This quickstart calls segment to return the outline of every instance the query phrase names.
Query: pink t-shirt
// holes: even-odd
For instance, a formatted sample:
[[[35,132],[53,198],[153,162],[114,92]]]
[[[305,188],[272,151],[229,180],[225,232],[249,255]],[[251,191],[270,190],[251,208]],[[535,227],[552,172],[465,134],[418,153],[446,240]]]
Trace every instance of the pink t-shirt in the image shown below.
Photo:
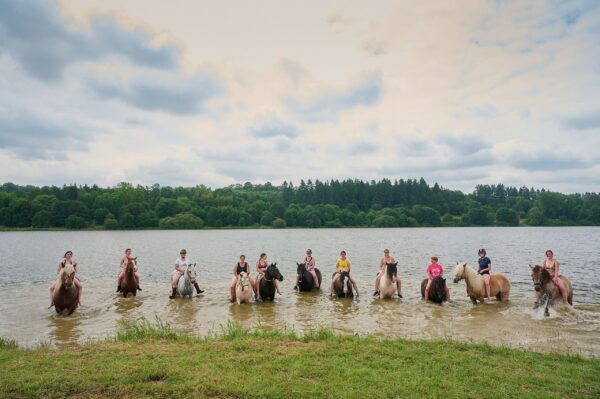
[[[427,269],[427,272],[434,278],[435,278],[443,274],[443,269],[441,265],[439,264],[430,264]]]

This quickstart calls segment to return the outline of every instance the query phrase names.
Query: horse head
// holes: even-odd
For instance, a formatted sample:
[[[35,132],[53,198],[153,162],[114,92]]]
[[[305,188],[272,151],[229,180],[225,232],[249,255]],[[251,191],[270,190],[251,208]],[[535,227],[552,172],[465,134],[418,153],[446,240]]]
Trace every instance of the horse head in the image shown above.
[[[393,275],[397,274],[397,262],[395,263],[387,263],[386,261],[386,272],[391,279],[393,276]]]
[[[126,267],[126,273],[130,274],[134,273],[136,268],[137,268],[137,258],[132,258],[134,259],[129,259],[129,260]]]
[[[461,280],[465,278],[467,264],[463,262],[464,263],[458,263],[457,261],[457,264],[454,270],[454,280],[453,278],[454,283],[458,283]]]
[[[275,279],[279,281],[283,281],[284,278],[277,267],[277,263],[272,263],[267,269],[265,272],[265,277],[270,280]]]
[[[542,290],[542,286],[552,280],[551,276],[547,270],[541,266],[537,265],[535,266],[529,265],[531,269],[531,274],[532,280],[534,284],[534,289],[538,292]]]
[[[196,263],[195,263],[188,265],[188,266],[185,273],[186,273],[188,278],[192,281],[196,279]]]
[[[241,286],[243,291],[246,291],[250,285],[249,282],[248,275],[246,272],[243,272],[239,273],[239,283]]]
[[[74,281],[75,275],[75,271],[73,266],[72,265],[68,265],[61,269],[61,284],[67,288],[71,287]]]

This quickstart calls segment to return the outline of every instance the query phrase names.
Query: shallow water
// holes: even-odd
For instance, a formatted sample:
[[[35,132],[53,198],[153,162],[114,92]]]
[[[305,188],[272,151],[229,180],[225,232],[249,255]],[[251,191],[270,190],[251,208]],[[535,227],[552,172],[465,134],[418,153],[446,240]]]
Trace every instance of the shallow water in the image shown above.
[[[133,321],[142,316],[151,319],[158,317],[179,329],[201,335],[217,332],[229,320],[236,320],[246,327],[285,328],[301,332],[326,327],[342,333],[411,338],[446,338],[479,341],[545,351],[567,352],[600,357],[600,282],[597,263],[600,258],[600,227],[574,227],[570,228],[476,228],[265,230],[137,231],[121,232],[0,232],[0,336],[13,338],[25,346],[49,341],[58,345],[114,335],[120,321]],[[453,302],[440,306],[420,301],[420,286],[430,255],[438,255],[448,278],[456,261],[466,261],[475,266],[480,247],[485,247],[493,263],[493,270],[506,275],[512,283],[510,302],[473,306],[467,299],[464,282],[455,284],[448,280]],[[252,267],[263,250],[272,262],[277,262],[285,279],[282,285],[283,295],[273,303],[237,305],[228,303],[228,288],[233,266],[241,252],[246,254]],[[352,272],[362,295],[355,300],[330,300],[325,292],[297,293],[292,290],[296,259],[301,260],[306,248],[311,248],[327,282],[340,249],[346,249],[352,262]],[[571,279],[575,291],[573,308],[561,305],[552,309],[550,318],[544,318],[542,312],[532,310],[532,287],[528,264],[541,262],[546,248],[552,248],[560,261],[562,273]],[[57,263],[66,249],[72,249],[80,266],[80,277],[84,285],[83,304],[71,317],[60,316],[48,309],[48,287],[53,280]],[[169,300],[171,270],[181,248],[186,248],[192,260],[198,263],[200,284],[207,292],[191,300]],[[371,298],[373,280],[382,251],[387,246],[399,263],[399,273],[403,280],[404,300],[380,300]],[[123,299],[114,293],[119,260],[125,247],[132,247],[138,259],[144,290],[135,298]],[[20,266],[26,273],[17,272]]]

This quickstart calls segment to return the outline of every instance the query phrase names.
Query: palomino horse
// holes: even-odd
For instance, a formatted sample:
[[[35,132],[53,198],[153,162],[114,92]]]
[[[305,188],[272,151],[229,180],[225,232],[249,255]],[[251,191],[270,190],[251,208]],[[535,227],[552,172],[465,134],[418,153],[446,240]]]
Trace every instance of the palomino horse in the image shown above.
[[[352,285],[349,278],[349,272],[340,272],[340,276],[337,280],[334,285],[334,291],[335,295],[339,298],[349,298],[353,297],[353,290]],[[332,279],[338,273],[338,272],[333,272]]]
[[[447,300],[446,291],[446,279],[440,276],[436,276],[432,281],[429,291],[427,300],[440,304]],[[423,279],[421,286],[421,294],[423,299],[425,296],[425,290],[428,280],[429,279]]]
[[[242,272],[237,276],[236,289],[235,293],[236,295],[236,300],[238,304],[245,303],[252,303],[252,295],[253,291],[251,286],[249,280],[248,276],[246,272]]]
[[[184,273],[180,278],[178,282],[177,290],[182,299],[189,295],[189,299],[193,297],[194,289],[193,283],[196,278],[196,263],[188,265]]]
[[[483,277],[465,263],[457,263],[457,264],[454,270],[454,282],[458,283],[461,279],[465,279],[467,294],[475,305],[478,301],[483,302],[486,295],[485,285]],[[491,274],[490,279],[490,295],[495,296],[497,300],[505,302],[508,301],[510,289],[510,283],[506,277],[500,274]]]
[[[395,280],[395,276],[397,272],[397,262],[395,263],[386,263],[386,271],[380,280],[380,284],[379,295],[381,299],[391,299],[397,291],[397,288]]]
[[[53,295],[53,301],[56,312],[59,313],[66,309],[68,315],[72,314],[78,305],[78,289],[74,283],[75,275],[74,267],[70,264],[69,264],[62,268],[57,276],[57,278]]]
[[[298,282],[298,287],[299,291],[303,291],[305,292],[313,290],[316,286],[313,275],[306,268],[305,263],[297,263],[297,273],[299,277]],[[318,280],[319,287],[320,287],[322,280],[321,273],[319,269],[315,268],[315,272],[317,276]]]
[[[283,277],[277,267],[277,263],[273,263],[265,269],[264,275],[260,282],[260,286],[258,291],[260,292],[260,299],[264,301],[265,300],[274,300],[275,296],[275,284],[273,280],[283,281]]]
[[[136,270],[137,271],[137,259],[129,259],[126,267],[124,276],[120,286],[121,286],[121,292],[123,293],[123,297],[127,297],[128,293],[132,293],[135,297],[137,293],[137,288],[138,284],[135,275]]]
[[[534,309],[540,306],[542,302],[545,302],[544,307],[544,314],[547,318],[549,315],[549,307],[556,298],[562,299],[563,298],[558,287],[553,281],[553,279],[548,270],[538,265],[535,266],[529,265],[532,270],[531,276],[534,283],[534,287],[536,292],[540,293],[540,298],[534,306]],[[564,286],[568,292],[567,302],[572,306],[573,290],[570,280],[561,275],[559,277],[562,281]]]

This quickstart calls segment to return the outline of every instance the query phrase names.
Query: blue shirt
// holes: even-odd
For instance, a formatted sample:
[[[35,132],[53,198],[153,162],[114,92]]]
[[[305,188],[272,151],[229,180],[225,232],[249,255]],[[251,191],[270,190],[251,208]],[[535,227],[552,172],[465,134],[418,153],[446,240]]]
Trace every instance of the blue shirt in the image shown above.
[[[487,257],[479,258],[478,262],[479,264],[479,271],[480,271],[487,268],[491,264],[491,260],[486,256]],[[489,269],[488,271],[484,272],[484,274],[489,274]]]

